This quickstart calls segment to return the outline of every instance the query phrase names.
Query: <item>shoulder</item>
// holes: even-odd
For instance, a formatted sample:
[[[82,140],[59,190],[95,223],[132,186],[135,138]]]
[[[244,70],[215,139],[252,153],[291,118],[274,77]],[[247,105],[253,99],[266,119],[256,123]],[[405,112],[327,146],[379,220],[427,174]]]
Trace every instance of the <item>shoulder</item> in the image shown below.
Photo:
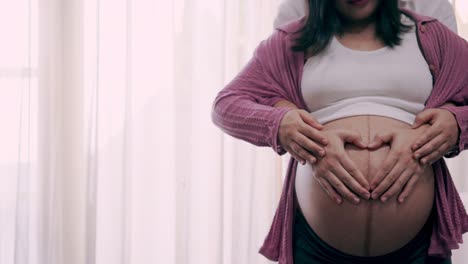
[[[302,18],[296,19],[285,24],[280,25],[276,26],[273,32],[265,39],[260,42],[255,51],[256,55],[263,58],[268,57],[274,57],[275,55],[285,53],[291,46],[293,43],[295,35],[296,36],[295,32],[300,29],[304,21],[304,15]]]
[[[295,20],[291,22],[277,27],[268,37],[261,41],[255,50],[254,55],[255,60],[262,66],[264,70],[273,74],[274,75],[280,75],[288,68],[292,71],[299,65],[298,62],[302,61],[303,52],[298,52],[291,50],[295,42],[295,32],[297,28],[300,28],[299,20]],[[274,78],[279,78],[278,76]]]
[[[404,8],[400,8],[401,12],[407,15],[408,16],[418,24],[422,23],[426,23],[436,21],[437,19],[431,16],[428,16],[410,9]]]
[[[418,0],[420,1],[412,1],[414,6],[414,10],[419,13],[426,14],[431,16],[438,17],[445,15],[452,10],[452,6],[448,0],[440,0],[422,1]]]
[[[285,24],[300,17],[305,14],[306,4],[307,3],[303,0],[283,0],[279,5],[276,17],[274,21],[274,26],[276,27],[280,25]]]
[[[291,34],[295,32],[301,28],[304,24],[306,21],[307,16],[303,15],[286,23],[279,25],[275,26],[275,30],[283,32],[286,34]]]
[[[290,48],[293,44],[296,37],[298,36],[297,33],[303,26],[306,20],[306,16],[304,15],[300,17],[283,24],[275,26],[273,34],[268,38],[268,42],[272,42],[274,44],[281,46],[282,49],[286,49]]]
[[[414,20],[418,27],[419,32],[423,34],[428,37],[428,40],[433,41],[445,42],[446,41],[454,41],[463,43],[466,43],[466,41],[455,33],[455,32],[442,22],[435,18],[417,13],[411,10],[402,8],[402,12],[406,14]]]

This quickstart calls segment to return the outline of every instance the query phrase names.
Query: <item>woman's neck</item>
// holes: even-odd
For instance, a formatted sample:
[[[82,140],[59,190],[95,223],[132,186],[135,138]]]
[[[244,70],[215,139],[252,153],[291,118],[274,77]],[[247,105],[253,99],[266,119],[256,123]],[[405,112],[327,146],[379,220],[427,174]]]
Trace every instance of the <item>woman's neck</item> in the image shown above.
[[[343,34],[346,35],[350,34],[366,38],[375,38],[376,26],[375,19],[373,18],[367,18],[369,19],[358,21],[345,21],[342,28],[343,30]]]
[[[375,20],[373,21],[364,21],[357,23],[347,23],[343,28],[342,34],[336,36],[341,43],[349,48],[359,50],[375,50],[384,47],[385,43],[377,37]]]

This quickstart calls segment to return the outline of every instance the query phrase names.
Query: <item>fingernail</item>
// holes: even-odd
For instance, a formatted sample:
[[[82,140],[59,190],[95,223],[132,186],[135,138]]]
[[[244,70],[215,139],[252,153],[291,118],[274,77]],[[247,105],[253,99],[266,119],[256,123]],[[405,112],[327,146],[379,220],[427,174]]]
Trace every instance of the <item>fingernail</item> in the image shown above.
[[[404,202],[404,198],[401,198],[399,199],[400,203]]]
[[[307,163],[305,161],[301,161],[302,165],[305,165]]]
[[[377,199],[379,195],[378,193],[373,193],[372,195],[372,199]]]
[[[328,144],[328,140],[324,139],[322,141],[323,144]]]
[[[335,199],[337,200],[338,204],[341,204],[342,200],[339,198]]]
[[[387,197],[382,197],[381,201],[384,202],[388,201],[387,200]]]
[[[416,159],[420,158],[420,153],[416,153],[415,155]]]
[[[426,159],[422,159],[424,160],[421,160],[421,162],[424,166],[425,165],[427,160]]]
[[[366,192],[363,193],[363,194],[366,198],[367,199],[371,198],[370,197],[370,193]]]
[[[354,201],[358,204],[360,201],[360,199],[356,198],[354,198]]]
[[[324,156],[325,152],[322,150],[320,150],[319,153],[321,156]]]

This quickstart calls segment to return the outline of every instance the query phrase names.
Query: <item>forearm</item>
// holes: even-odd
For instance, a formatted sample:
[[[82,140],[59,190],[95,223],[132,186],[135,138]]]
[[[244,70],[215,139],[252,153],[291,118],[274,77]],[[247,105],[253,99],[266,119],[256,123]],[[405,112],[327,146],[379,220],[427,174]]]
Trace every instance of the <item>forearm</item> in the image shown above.
[[[281,100],[274,104],[274,107],[286,107],[294,109],[299,109],[295,104],[289,101],[285,100]]]
[[[278,42],[279,35],[274,33],[267,39],[261,42],[254,51],[254,55],[235,77],[218,93],[213,103],[211,115],[213,123],[219,127],[226,133],[232,136],[258,146],[270,146],[280,155],[286,153],[280,146],[278,140],[278,134],[280,123],[283,117],[292,108],[282,107],[274,107],[275,103],[288,97],[289,93],[287,89],[272,77],[273,71],[270,67],[271,62],[276,59],[270,55],[272,48],[279,48],[271,45]]]
[[[238,95],[231,96],[218,96],[213,104],[211,115],[213,123],[220,128],[226,133],[236,138],[241,139],[257,146],[270,146],[280,155],[285,153],[279,147],[277,137],[280,122],[285,113],[292,109],[283,107],[273,107],[256,103],[247,97]]]

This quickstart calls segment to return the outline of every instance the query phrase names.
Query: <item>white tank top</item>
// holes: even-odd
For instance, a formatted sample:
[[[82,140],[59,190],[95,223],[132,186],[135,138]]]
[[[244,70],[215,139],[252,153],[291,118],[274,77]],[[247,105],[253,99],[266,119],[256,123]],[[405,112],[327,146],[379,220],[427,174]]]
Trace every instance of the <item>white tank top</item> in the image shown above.
[[[409,124],[413,124],[416,114],[423,110],[426,101],[432,90],[432,77],[428,65],[419,48],[413,21],[402,14],[402,22],[413,25],[413,29],[409,32],[402,35],[402,41],[400,45],[393,48],[385,47],[372,51],[361,51],[353,50],[344,46],[334,37],[325,50],[307,60],[304,66],[301,84],[301,91],[305,102],[314,117],[322,124],[341,118],[359,115],[380,115],[400,120]]]

